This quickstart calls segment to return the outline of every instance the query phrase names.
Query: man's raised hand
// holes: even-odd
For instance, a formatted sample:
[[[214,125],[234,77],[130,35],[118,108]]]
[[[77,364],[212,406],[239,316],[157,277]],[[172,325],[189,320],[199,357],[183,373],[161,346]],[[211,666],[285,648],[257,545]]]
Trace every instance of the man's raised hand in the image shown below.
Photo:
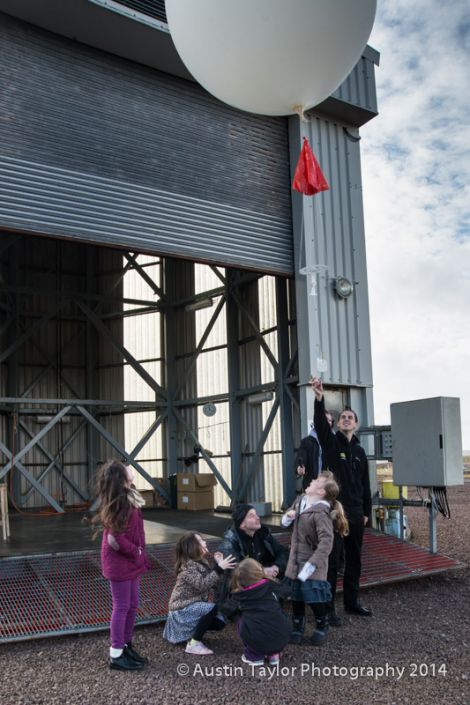
[[[311,386],[317,400],[321,401],[323,397],[323,387],[322,382],[319,378],[315,377],[311,377],[310,382]]]

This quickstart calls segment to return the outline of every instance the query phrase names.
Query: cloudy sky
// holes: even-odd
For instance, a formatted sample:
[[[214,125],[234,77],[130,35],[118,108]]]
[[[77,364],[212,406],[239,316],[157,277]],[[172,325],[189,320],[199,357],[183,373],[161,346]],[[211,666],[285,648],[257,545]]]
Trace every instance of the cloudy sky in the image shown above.
[[[470,6],[467,0],[452,0],[451,4],[437,0],[378,0],[378,16],[369,43],[381,53],[380,65],[376,70],[379,116],[361,129],[362,158],[375,392],[375,423],[389,423],[389,406],[392,402],[438,396],[457,396],[461,398],[463,447],[470,450],[470,128]]]

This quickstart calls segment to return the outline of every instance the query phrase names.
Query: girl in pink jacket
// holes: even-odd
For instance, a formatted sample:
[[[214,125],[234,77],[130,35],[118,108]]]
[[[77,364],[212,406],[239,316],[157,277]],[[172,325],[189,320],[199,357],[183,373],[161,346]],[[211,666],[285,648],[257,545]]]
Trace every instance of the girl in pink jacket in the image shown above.
[[[144,501],[139,493],[132,485],[134,477],[133,469],[116,460],[108,462],[101,468],[98,483],[99,509],[93,523],[101,523],[103,529],[101,551],[102,573],[110,582],[113,606],[110,627],[111,644],[109,665],[111,669],[122,670],[142,670],[147,660],[138,654],[132,645],[133,630],[139,602],[140,575],[148,569],[148,564],[145,554],[145,539],[141,509]]]

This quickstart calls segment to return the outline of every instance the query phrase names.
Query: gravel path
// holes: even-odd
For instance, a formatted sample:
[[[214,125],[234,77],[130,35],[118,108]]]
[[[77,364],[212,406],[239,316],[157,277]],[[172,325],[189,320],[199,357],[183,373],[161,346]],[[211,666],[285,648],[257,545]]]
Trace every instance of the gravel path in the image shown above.
[[[152,659],[145,672],[135,674],[110,672],[107,667],[107,637],[106,633],[11,644],[0,647],[1,668],[0,705],[167,705],[188,705],[192,703],[239,703],[243,705],[287,705],[298,702],[310,705],[470,705],[470,569],[465,569],[371,590],[362,595],[363,602],[374,610],[372,619],[345,616],[344,625],[331,631],[324,647],[316,648],[306,644],[299,647],[289,646],[284,653],[279,671],[255,670],[241,663],[239,642],[233,626],[207,639],[217,655],[198,659],[184,655],[182,648],[169,645],[162,638],[162,625],[142,627],[136,633],[136,646]],[[438,551],[470,564],[470,485],[468,481],[464,487],[452,489],[449,494],[452,516],[450,520],[438,519]],[[412,508],[407,511],[414,542],[427,546],[427,514],[423,509]],[[308,633],[314,628],[310,618]],[[178,665],[184,674],[178,676]]]

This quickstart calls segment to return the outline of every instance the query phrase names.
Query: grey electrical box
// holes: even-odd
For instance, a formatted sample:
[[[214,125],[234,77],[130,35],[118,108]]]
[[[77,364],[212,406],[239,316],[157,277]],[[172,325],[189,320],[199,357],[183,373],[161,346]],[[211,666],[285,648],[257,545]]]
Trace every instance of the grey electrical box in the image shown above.
[[[395,485],[411,485],[425,487],[439,487],[463,484],[463,460],[459,398],[443,397],[391,404],[391,412],[393,479]]]

